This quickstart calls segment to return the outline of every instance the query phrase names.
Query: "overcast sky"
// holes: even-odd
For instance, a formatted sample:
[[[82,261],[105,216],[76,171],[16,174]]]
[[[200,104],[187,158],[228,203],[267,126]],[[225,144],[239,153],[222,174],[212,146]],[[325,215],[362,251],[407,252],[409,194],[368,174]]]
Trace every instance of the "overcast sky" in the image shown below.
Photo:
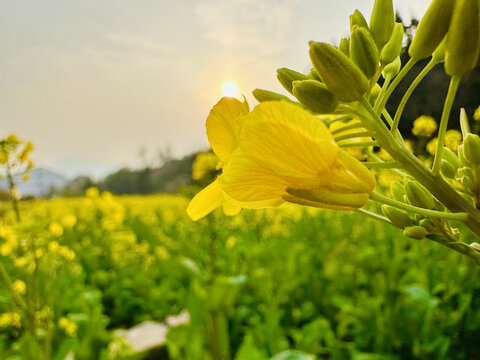
[[[357,8],[369,19],[373,0],[158,0],[83,0],[79,1],[51,0],[0,0],[0,137],[14,131],[19,137],[34,141],[36,148],[33,156],[38,166],[49,167],[69,176],[85,173],[98,177],[118,167],[142,165],[138,154],[143,147],[152,161],[158,152],[170,148],[176,158],[208,147],[205,131],[205,120],[209,111],[222,95],[221,86],[227,80],[235,81],[251,104],[255,104],[250,92],[257,87],[280,91],[281,87],[276,83],[276,69],[284,66],[303,71],[309,71],[308,40],[336,42],[348,33],[348,15]],[[421,18],[430,0],[396,0],[393,4],[404,18]]]

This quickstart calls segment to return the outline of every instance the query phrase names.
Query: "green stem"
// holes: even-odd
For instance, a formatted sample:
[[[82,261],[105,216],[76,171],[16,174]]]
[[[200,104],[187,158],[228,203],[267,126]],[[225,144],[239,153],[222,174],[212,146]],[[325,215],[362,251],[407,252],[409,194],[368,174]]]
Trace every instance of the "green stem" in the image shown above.
[[[352,124],[341,127],[336,129],[332,131],[331,132],[332,136],[333,135],[346,131],[362,127],[361,121],[356,123]]]
[[[362,162],[362,164],[368,168],[397,168],[401,166],[402,165],[395,161],[381,161],[379,162],[376,161],[372,162]]]
[[[392,133],[398,129],[399,122],[402,115],[404,109],[410,97],[415,89],[430,71],[438,64],[438,60],[436,58],[432,58],[432,59],[425,67],[415,79],[409,87],[405,94],[404,94],[395,114],[393,124],[391,128]]]
[[[361,213],[370,217],[376,220],[380,220],[388,223],[391,224],[390,220],[387,218],[376,213],[371,212],[361,208],[356,210],[359,213]]]
[[[439,128],[438,136],[438,140],[432,171],[434,176],[438,176],[440,170],[440,166],[442,158],[442,153],[444,145],[445,140],[445,136],[448,124],[449,117],[458,88],[460,83],[461,77],[459,76],[455,76],[451,78],[449,86],[442,113],[441,120]]]
[[[348,143],[340,144],[336,144],[340,147],[348,148],[349,147],[363,147],[372,146],[376,146],[379,144],[375,141],[362,141],[358,142]]]
[[[16,292],[3,264],[0,261],[0,277],[11,294],[14,300],[22,311],[26,312],[28,311],[28,307],[27,306],[18,293]]]
[[[382,98],[377,99],[374,110],[378,114],[380,110],[384,108],[389,98],[398,85],[405,76],[408,73],[418,60],[411,58],[410,59],[401,70],[397,76],[395,77],[393,81],[388,87]]]
[[[349,115],[340,115],[335,118],[326,120],[324,121],[327,126],[328,126],[333,123],[339,121],[343,121],[350,120],[353,118]]]
[[[380,92],[374,104],[374,109],[376,109],[380,106],[381,102],[384,97],[387,90],[391,82],[392,78],[391,76],[388,76],[386,77]]]
[[[339,141],[348,139],[364,137],[367,137],[372,135],[371,133],[367,131],[362,131],[364,132],[359,132],[346,134],[335,137],[334,138],[335,141]]]
[[[480,237],[480,212],[475,208],[449,185],[445,180],[438,176],[434,176],[431,170],[413,154],[406,148],[405,144],[398,141],[390,132],[386,127],[382,126],[381,120],[365,98],[358,101],[368,115],[361,111],[355,111],[355,115],[363,117],[361,119],[367,129],[375,133],[375,137],[381,147],[389,153],[401,164],[403,169],[419,181],[441,202],[452,212],[464,212],[468,214],[468,219],[464,222],[477,237]]]
[[[381,203],[396,207],[400,209],[405,210],[409,212],[416,213],[427,217],[443,219],[451,220],[466,221],[468,218],[468,214],[462,212],[458,213],[449,213],[421,208],[398,201],[387,197],[373,191],[370,195],[370,199],[377,201]]]

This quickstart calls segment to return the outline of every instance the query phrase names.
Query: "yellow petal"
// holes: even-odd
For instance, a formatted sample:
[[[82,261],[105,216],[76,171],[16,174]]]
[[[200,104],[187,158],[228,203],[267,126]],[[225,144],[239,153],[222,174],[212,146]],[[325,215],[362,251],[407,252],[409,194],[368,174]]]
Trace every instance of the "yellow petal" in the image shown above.
[[[223,210],[224,214],[228,216],[232,216],[236,215],[240,212],[242,208],[240,206],[234,205],[236,204],[232,201],[227,201],[223,203]]]
[[[190,202],[187,208],[187,213],[190,218],[195,221],[205,216],[220,206],[225,202],[224,194],[222,190],[219,185],[218,178],[205,188],[198,193],[196,195]]]
[[[240,123],[240,119],[249,112],[248,104],[231,97],[223,97],[211,110],[206,122],[207,135],[211,146],[214,151],[221,160],[225,161],[228,157],[238,145],[238,136]]]
[[[229,160],[225,165],[223,174],[219,179],[220,184],[225,193],[233,199],[242,203],[242,207],[256,208],[271,207],[280,205],[283,201],[281,197],[288,184],[286,181],[280,178],[265,164],[250,158],[243,153],[241,149],[237,149],[232,155]]]
[[[314,176],[329,169],[335,161],[338,148],[334,145],[332,137],[325,125],[319,120],[306,111],[292,104],[283,101],[279,102],[264,102],[257,106],[249,115],[244,118],[240,134],[240,146],[247,156],[258,158],[267,163],[279,174],[287,176]]]

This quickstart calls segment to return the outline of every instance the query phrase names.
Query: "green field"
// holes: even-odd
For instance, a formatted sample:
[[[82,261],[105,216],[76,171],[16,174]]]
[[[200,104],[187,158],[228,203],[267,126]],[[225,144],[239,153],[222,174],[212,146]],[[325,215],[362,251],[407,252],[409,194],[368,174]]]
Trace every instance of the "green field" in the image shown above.
[[[321,359],[475,359],[480,331],[480,272],[473,262],[428,240],[417,241],[404,237],[399,229],[368,219],[363,214],[334,212],[289,205],[270,210],[246,211],[235,217],[226,217],[220,211],[198,222],[191,221],[184,212],[189,200],[179,196],[115,197],[90,191],[86,198],[21,203],[22,222],[15,226],[11,212],[3,215],[0,237],[0,258],[21,301],[16,301],[5,287],[0,288],[0,359],[63,359],[69,352],[77,359],[125,359],[131,353],[125,343],[114,336],[114,329],[128,328],[147,320],[162,322],[168,317],[188,310],[191,322],[169,329],[166,347],[170,356],[155,355],[150,358],[191,359],[267,359],[288,349],[297,350]]]

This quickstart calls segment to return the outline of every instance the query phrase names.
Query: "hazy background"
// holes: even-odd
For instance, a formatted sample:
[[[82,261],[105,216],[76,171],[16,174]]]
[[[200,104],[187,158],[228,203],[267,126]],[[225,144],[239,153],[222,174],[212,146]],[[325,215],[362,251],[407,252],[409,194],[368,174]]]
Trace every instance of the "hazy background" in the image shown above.
[[[336,42],[348,33],[348,16],[357,8],[369,19],[373,0],[345,0],[339,1],[307,0],[248,0],[230,1],[220,0],[134,1],[120,0],[44,1],[0,0],[0,137],[13,131],[24,139],[32,140],[36,146],[34,158],[38,166],[48,167],[70,177],[85,174],[98,178],[122,166],[139,166],[143,161],[139,155],[141,148],[146,150],[144,158],[157,162],[158,152],[169,148],[175,157],[208,148],[204,123],[210,109],[222,95],[221,86],[227,80],[235,81],[252,105],[251,90],[257,87],[280,90],[276,80],[276,69],[284,66],[303,71],[309,71],[308,40]],[[428,6],[430,0],[396,0],[393,5],[407,22],[413,16],[418,19]]]

